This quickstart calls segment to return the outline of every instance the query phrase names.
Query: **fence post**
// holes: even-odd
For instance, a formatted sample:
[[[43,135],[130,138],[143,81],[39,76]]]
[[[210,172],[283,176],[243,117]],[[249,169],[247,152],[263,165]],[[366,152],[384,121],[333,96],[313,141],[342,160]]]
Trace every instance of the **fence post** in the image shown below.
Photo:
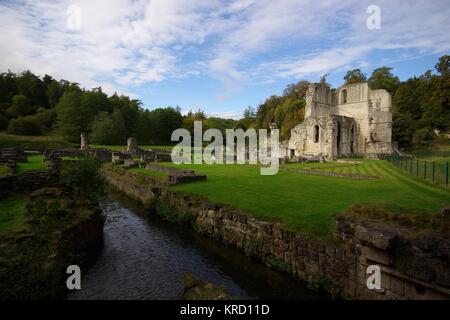
[[[416,165],[416,176],[419,176],[419,161],[417,158],[416,162],[417,160]]]
[[[413,160],[411,157],[410,164],[410,172],[411,176],[413,173],[413,169],[411,168],[413,168],[412,163],[413,165]]]
[[[427,175],[426,177],[427,171],[427,162],[428,161],[424,160],[424,179],[426,179]]]

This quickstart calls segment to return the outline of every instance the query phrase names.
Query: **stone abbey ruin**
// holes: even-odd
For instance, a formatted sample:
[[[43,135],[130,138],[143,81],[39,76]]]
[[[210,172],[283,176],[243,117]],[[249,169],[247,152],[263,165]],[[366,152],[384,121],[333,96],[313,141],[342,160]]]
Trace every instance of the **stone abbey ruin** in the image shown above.
[[[363,155],[367,157],[376,157],[393,152],[392,141],[392,127],[391,96],[385,89],[371,90],[367,82],[363,82],[344,85],[337,89],[332,89],[322,80],[320,83],[310,84],[306,94],[306,105],[305,120],[292,129],[290,139],[284,142],[281,150],[282,156],[291,159],[302,157],[321,157],[327,160],[342,156]]]

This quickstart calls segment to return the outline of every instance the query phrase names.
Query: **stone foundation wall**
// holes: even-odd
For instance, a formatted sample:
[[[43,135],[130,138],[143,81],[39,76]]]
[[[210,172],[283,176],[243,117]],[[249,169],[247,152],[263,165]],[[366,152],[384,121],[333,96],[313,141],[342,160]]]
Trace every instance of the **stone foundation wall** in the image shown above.
[[[22,192],[31,191],[46,187],[53,187],[59,185],[59,180],[57,172],[53,170],[46,171],[35,171],[25,172],[18,175],[14,175],[0,176],[0,193],[18,192]]]
[[[154,194],[152,191],[152,186],[158,185],[159,182],[157,180],[150,177],[138,177],[143,180],[136,182],[137,176],[133,174],[127,172],[123,169],[119,169],[121,172],[115,172],[115,170],[107,167],[103,167],[102,170],[103,175],[108,183],[112,186],[118,190],[122,192],[131,198],[141,203],[146,206],[148,206],[153,202],[154,198]]]
[[[27,157],[25,153],[22,149],[16,148],[3,148],[1,149],[0,150],[0,162],[6,162],[10,161],[17,162],[27,162]]]
[[[197,231],[216,240],[244,251],[247,255],[272,267],[288,273],[316,288],[322,288],[335,297],[354,299],[450,299],[450,239],[437,234],[419,241],[405,237],[396,229],[385,227],[373,227],[353,222],[341,216],[336,222],[335,239],[328,241],[315,239],[286,229],[279,223],[257,219],[228,206],[211,203],[201,197],[180,194],[165,188],[139,186],[120,176],[110,176],[106,173],[108,182],[129,196],[144,203],[150,210],[169,219],[189,224]],[[381,290],[369,290],[366,285],[366,270],[368,265],[378,265],[381,270]]]

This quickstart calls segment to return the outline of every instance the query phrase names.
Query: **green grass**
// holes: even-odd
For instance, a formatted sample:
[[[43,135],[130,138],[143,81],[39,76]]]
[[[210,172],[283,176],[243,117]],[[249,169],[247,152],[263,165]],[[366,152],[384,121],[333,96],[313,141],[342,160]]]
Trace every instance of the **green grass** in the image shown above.
[[[379,170],[379,167],[377,161],[374,161],[359,159],[356,160],[352,159],[353,163],[334,162],[316,163],[300,163],[290,164],[283,166],[283,169],[290,171],[294,171],[297,169],[308,169],[313,170],[333,172],[343,174],[356,174],[368,176],[379,176],[377,177],[386,176],[385,172]]]
[[[450,163],[450,158],[448,157],[442,157],[431,156],[427,157],[423,157],[417,158],[422,161],[426,160],[428,162],[433,162],[433,161],[440,164],[444,164],[448,162]]]
[[[127,170],[129,171],[140,175],[148,176],[156,178],[163,180],[167,178],[167,176],[165,173],[148,169],[144,168],[131,168]]]
[[[43,162],[43,156],[41,155],[31,155],[33,156],[28,156],[28,162],[24,163],[17,163],[17,174],[20,174],[25,172],[41,170],[45,170],[47,169],[47,165]]]
[[[3,175],[5,175],[7,172],[6,167],[5,165],[0,163],[0,176]]]
[[[66,142],[65,142],[61,136],[53,135],[27,136],[19,135],[15,135],[9,134],[5,132],[0,132],[0,148],[15,147],[26,149],[24,150],[35,149],[42,150],[50,148],[60,148],[75,147],[78,145]]]
[[[407,212],[416,212],[422,210],[429,210],[438,211],[441,207],[450,203],[450,192],[413,177],[395,168],[386,161],[365,160],[365,171],[388,178],[376,180],[354,180],[345,178],[321,176],[290,172],[286,170],[280,170],[278,174],[273,176],[261,176],[258,167],[247,165],[181,165],[182,168],[188,168],[207,175],[207,181],[176,185],[170,188],[179,191],[203,195],[215,202],[226,204],[239,208],[254,216],[282,222],[289,228],[314,236],[323,237],[329,237],[335,223],[335,214],[343,211],[354,204],[367,204],[374,206],[402,207]],[[329,163],[322,166],[342,168],[338,163]],[[287,165],[288,170],[297,168],[298,164]],[[168,162],[166,165],[176,166]]]
[[[19,195],[15,195],[0,199],[0,236],[10,232],[17,232],[23,230],[27,228],[26,207],[27,199],[25,196]]]

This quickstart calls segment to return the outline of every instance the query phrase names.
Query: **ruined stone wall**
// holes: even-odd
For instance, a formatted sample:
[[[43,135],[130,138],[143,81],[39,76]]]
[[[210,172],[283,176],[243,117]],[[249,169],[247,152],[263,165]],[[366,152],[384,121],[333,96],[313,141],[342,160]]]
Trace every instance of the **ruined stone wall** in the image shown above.
[[[35,171],[25,172],[18,175],[14,175],[0,176],[0,193],[19,192],[26,192],[35,190],[46,187],[53,187],[59,185],[59,180],[58,173],[52,169],[47,171]]]
[[[384,90],[371,90],[371,101],[370,99],[368,118],[369,117],[367,134],[368,140],[368,144],[366,149],[366,153],[392,153],[392,123],[391,100],[390,94]]]
[[[298,155],[317,155],[321,154],[329,157],[344,156],[351,154],[384,154],[392,152],[392,127],[391,96],[386,90],[371,90],[368,84],[364,82],[345,85],[334,91],[324,83],[312,84],[307,88],[305,121],[292,129],[288,147]],[[343,130],[340,150],[337,150],[336,135],[336,123],[329,123],[329,118],[336,120],[336,116],[340,116],[344,119],[353,118],[355,123],[355,132],[351,138],[350,133],[345,120],[338,120]],[[320,123],[321,128],[324,132],[319,143],[315,142],[312,134],[313,122]],[[332,127],[333,132],[326,132]],[[353,151],[348,147],[352,145]],[[351,139],[354,143],[350,144]]]

